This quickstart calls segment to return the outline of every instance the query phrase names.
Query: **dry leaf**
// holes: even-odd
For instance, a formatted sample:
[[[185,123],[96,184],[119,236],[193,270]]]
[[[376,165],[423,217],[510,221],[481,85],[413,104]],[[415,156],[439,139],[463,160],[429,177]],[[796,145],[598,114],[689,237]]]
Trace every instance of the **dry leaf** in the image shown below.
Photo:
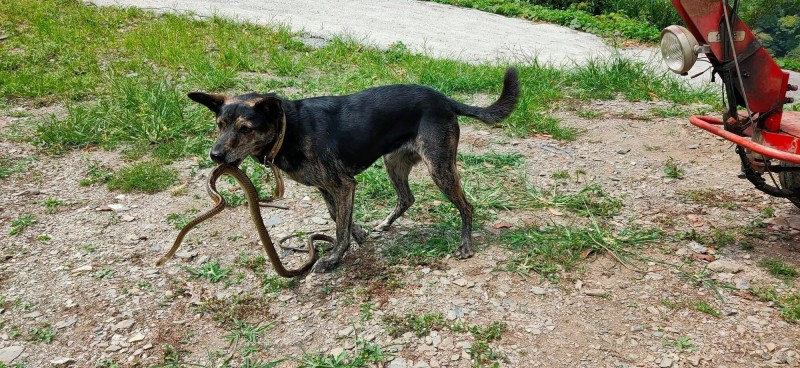
[[[495,229],[506,228],[511,228],[513,225],[509,223],[503,222],[499,222],[492,225]]]
[[[593,249],[587,249],[583,251],[582,251],[580,255],[581,260],[582,259],[586,259],[593,251]]]
[[[559,211],[556,209],[552,208],[548,208],[548,211],[552,214],[556,216],[563,216],[563,213]]]
[[[713,255],[707,254],[693,253],[692,256],[694,259],[709,262],[711,262],[715,260],[715,258]]]
[[[733,294],[745,299],[749,300],[753,300],[755,299],[754,295],[750,292],[745,290],[737,290],[732,292]]]
[[[691,214],[687,214],[686,216],[689,221],[691,222],[692,226],[696,227],[700,227],[704,226],[704,223],[699,219],[697,215]]]

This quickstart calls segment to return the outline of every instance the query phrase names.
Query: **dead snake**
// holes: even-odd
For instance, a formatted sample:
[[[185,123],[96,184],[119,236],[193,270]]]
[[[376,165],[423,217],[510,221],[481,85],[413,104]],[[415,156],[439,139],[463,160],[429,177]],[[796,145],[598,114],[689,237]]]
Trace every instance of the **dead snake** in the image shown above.
[[[251,181],[237,166],[222,164],[214,168],[209,175],[206,185],[206,189],[209,195],[216,204],[213,208],[197,217],[182,228],[169,252],[157,262],[155,266],[160,266],[173,257],[177,251],[185,236],[192,228],[222,211],[226,205],[224,198],[219,194],[216,188],[216,183],[221,176],[227,174],[236,180],[242,188],[248,203],[249,211],[264,249],[278,275],[289,278],[302,274],[309,270],[315,262],[317,257],[316,251],[313,245],[313,241],[318,240],[334,242],[332,237],[322,234],[313,234],[308,237],[306,244],[310,259],[301,267],[294,270],[287,270],[283,265],[275,249],[274,245],[264,224],[260,209],[257,191]],[[266,163],[272,170],[276,183],[272,199],[277,199],[283,196],[283,182],[277,167],[270,163]]]

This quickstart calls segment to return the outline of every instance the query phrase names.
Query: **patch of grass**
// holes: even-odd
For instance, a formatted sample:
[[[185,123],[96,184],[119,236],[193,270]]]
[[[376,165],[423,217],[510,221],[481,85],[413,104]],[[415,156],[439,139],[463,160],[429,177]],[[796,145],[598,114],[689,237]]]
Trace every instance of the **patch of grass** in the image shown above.
[[[289,279],[275,275],[267,275],[264,273],[260,274],[261,282],[262,289],[267,293],[274,293],[284,289],[291,289],[297,285],[296,279]]]
[[[610,218],[620,213],[622,205],[621,201],[610,196],[597,184],[592,184],[585,187],[576,193],[565,193],[565,194],[553,192],[548,196],[542,196],[534,191],[534,199],[538,200],[540,207],[547,207],[564,208],[583,216],[594,216],[604,218]]]
[[[794,279],[800,275],[800,272],[796,268],[784,261],[774,258],[765,258],[757,264],[763,268],[770,274],[776,277],[781,278],[788,280]]]
[[[101,165],[98,161],[89,161],[87,164],[87,168],[86,177],[80,180],[79,185],[85,187],[87,187],[98,183],[103,184],[108,182],[113,176],[113,171],[110,169]]]
[[[384,255],[389,263],[403,262],[413,265],[428,265],[435,262],[440,259],[452,254],[459,245],[460,235],[459,229],[449,225],[436,225],[433,229],[413,229],[403,242],[395,242],[385,249]]]
[[[699,349],[694,343],[689,336],[682,336],[675,339],[666,338],[662,345],[667,346],[675,348],[678,351],[698,351]]]
[[[500,339],[502,334],[506,329],[506,323],[497,321],[484,328],[477,326],[470,326],[466,329],[474,336],[475,341],[469,349],[469,354],[473,361],[472,367],[499,367],[500,363],[506,360],[505,356],[494,349],[489,343]]]
[[[213,283],[219,282],[225,279],[232,269],[232,267],[221,267],[218,261],[212,262],[208,261],[197,267],[188,266],[184,269],[193,277],[206,279]]]
[[[28,160],[22,159],[24,160],[0,157],[0,180],[7,178],[13,174],[18,172],[22,172],[26,171],[27,164]]]
[[[171,213],[166,216],[166,221],[170,224],[176,229],[181,229],[184,227],[195,218],[195,214],[200,211],[193,207],[182,213]]]
[[[129,192],[136,191],[151,194],[160,192],[172,186],[176,183],[178,174],[177,170],[167,167],[157,162],[149,161],[131,165],[123,168],[111,177],[108,183],[109,190],[120,190],[124,192]]]
[[[691,306],[698,311],[712,316],[716,318],[720,318],[721,314],[719,311],[706,301],[698,301]]]
[[[94,272],[92,276],[94,279],[101,280],[113,277],[115,273],[115,271],[108,268],[103,268]]]
[[[685,175],[685,171],[679,167],[677,161],[673,157],[669,157],[667,161],[665,162],[663,172],[664,170],[665,177],[675,179],[683,179]]]
[[[306,353],[302,358],[298,359],[299,368],[363,368],[375,366],[382,366],[384,362],[388,361],[391,356],[383,352],[379,346],[370,343],[362,340],[356,340],[356,349],[353,355],[345,351],[336,356],[322,353],[314,354]]]
[[[57,212],[60,207],[66,204],[65,203],[65,202],[55,197],[47,197],[42,203],[46,210],[46,212],[51,214]]]
[[[29,334],[27,340],[36,344],[44,342],[44,343],[48,343],[52,342],[56,334],[56,329],[49,325],[42,325],[44,326],[35,327],[29,331]]]
[[[558,180],[567,180],[571,177],[569,172],[565,170],[559,170],[561,171],[556,171],[551,174],[551,178]]]
[[[390,336],[397,338],[407,332],[412,332],[418,337],[423,337],[428,335],[432,329],[440,329],[446,327],[445,319],[443,313],[425,313],[421,315],[413,313],[408,313],[402,316],[396,315],[388,315],[383,317],[383,322]]]
[[[596,225],[593,227],[553,226],[540,228],[536,227],[530,227],[512,230],[497,237],[502,246],[511,250],[514,254],[504,267],[508,271],[527,275],[531,272],[535,272],[546,278],[556,279],[561,272],[573,270],[577,264],[593,253],[601,254],[609,252],[620,261],[628,263],[633,259],[640,258],[636,249],[644,244],[660,239],[660,235],[656,231],[633,230],[625,230],[617,232]]]
[[[15,236],[22,232],[25,229],[37,223],[38,223],[38,219],[34,215],[30,214],[22,215],[11,221],[11,229],[8,234],[10,236]]]
[[[232,322],[235,327],[230,334],[223,336],[223,338],[235,344],[237,342],[241,340],[249,343],[253,343],[257,342],[263,332],[273,327],[275,322],[262,325],[256,324],[257,325],[252,325],[234,318]]]

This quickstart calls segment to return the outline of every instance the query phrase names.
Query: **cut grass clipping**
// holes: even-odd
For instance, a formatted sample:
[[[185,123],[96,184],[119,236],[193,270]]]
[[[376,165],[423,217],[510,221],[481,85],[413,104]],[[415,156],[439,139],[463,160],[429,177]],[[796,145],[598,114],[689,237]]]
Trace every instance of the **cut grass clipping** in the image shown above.
[[[413,54],[400,42],[385,50],[364,46],[349,38],[336,38],[321,48],[312,48],[298,41],[299,35],[283,27],[258,26],[214,17],[207,20],[169,14],[160,14],[129,8],[87,6],[78,1],[34,0],[11,0],[0,2],[0,24],[8,37],[0,45],[0,93],[7,102],[22,99],[45,105],[59,103],[67,107],[67,115],[41,120],[33,128],[22,126],[28,140],[55,152],[93,147],[149,152],[157,158],[175,159],[195,155],[204,155],[213,138],[214,124],[208,111],[191,103],[184,95],[193,90],[227,93],[276,90],[280,93],[291,87],[290,98],[352,93],[371,86],[398,83],[417,83],[432,87],[463,101],[499,95],[505,65],[476,65]],[[518,66],[522,92],[517,110],[502,126],[507,135],[547,134],[557,139],[573,139],[577,131],[562,126],[552,113],[565,99],[608,99],[620,95],[630,99],[659,99],[677,102],[715,102],[714,92],[693,90],[645,64],[616,56],[563,70],[534,62]]]
[[[608,254],[614,258],[624,266],[630,267],[630,262],[640,258],[637,251],[642,245],[660,239],[660,235],[656,232],[625,230],[616,232],[596,225],[592,227],[554,226],[539,228],[532,227],[509,231],[499,237],[501,244],[515,253],[505,266],[508,271],[527,275],[533,272],[550,279],[556,279],[560,273],[572,271],[578,263],[593,253]]]

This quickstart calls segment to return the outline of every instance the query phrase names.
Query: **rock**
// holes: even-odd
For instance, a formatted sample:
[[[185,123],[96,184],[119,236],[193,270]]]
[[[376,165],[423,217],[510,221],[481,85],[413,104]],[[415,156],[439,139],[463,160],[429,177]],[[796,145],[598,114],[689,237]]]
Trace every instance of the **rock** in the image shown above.
[[[120,212],[129,210],[129,207],[126,206],[121,204],[110,204],[106,206],[112,210],[112,211],[116,212]]]
[[[338,331],[338,337],[344,337],[350,335],[354,330],[355,329],[351,326],[350,326]]]
[[[650,280],[657,281],[662,280],[665,278],[662,275],[654,272],[648,272],[644,277],[645,280]]]
[[[91,265],[85,265],[76,268],[71,271],[71,273],[77,273],[91,271],[93,269]]]
[[[328,223],[328,221],[327,220],[317,216],[315,216],[311,218],[311,221],[315,224],[320,225],[324,225]]]
[[[136,218],[130,215],[124,215],[120,217],[120,220],[123,222],[131,222],[135,221]]]
[[[73,326],[77,321],[77,315],[73,315],[73,316],[66,320],[67,321],[63,321],[57,322],[54,326],[55,328],[60,329]]]
[[[717,272],[729,273],[734,274],[742,271],[744,267],[741,265],[735,262],[727,260],[716,260],[709,263],[707,267],[711,270]]]
[[[601,297],[606,295],[607,293],[605,290],[601,289],[587,289],[583,291],[585,295],[590,296]]]
[[[708,248],[704,245],[702,245],[694,241],[693,241],[688,244],[689,248],[692,252],[702,254],[707,254],[708,252]]]
[[[672,366],[673,362],[674,361],[670,358],[668,357],[663,357],[659,363],[659,367],[662,368],[668,368]]]
[[[687,358],[688,363],[693,366],[699,366],[701,359],[699,356],[692,356]]]
[[[344,351],[344,349],[340,347],[338,347],[330,350],[329,354],[335,357],[337,357],[343,353]]]
[[[57,367],[61,367],[73,364],[75,361],[74,359],[65,357],[58,357],[52,360],[51,359],[51,364]]]
[[[531,291],[534,295],[544,295],[546,294],[546,290],[544,288],[540,287],[533,287],[532,286]]]
[[[133,324],[136,322],[132,319],[126,319],[114,325],[111,329],[113,331],[122,330],[126,330],[133,326]]]
[[[129,343],[135,343],[144,340],[145,337],[144,334],[140,333],[136,333],[136,334],[130,337],[127,341]]]
[[[407,368],[409,365],[407,360],[403,358],[396,358],[390,362],[387,367],[388,368]]]
[[[15,359],[21,355],[24,350],[24,346],[11,346],[0,349],[0,362],[6,364],[11,363]]]
[[[175,254],[175,257],[186,260],[190,260],[198,255],[199,254],[195,251],[182,251]]]
[[[770,352],[772,352],[776,349],[777,345],[773,343],[766,343],[765,345],[766,349]]]
[[[23,318],[29,319],[33,319],[41,316],[43,314],[37,311],[33,311],[35,312],[32,312],[22,315]]]
[[[467,281],[466,280],[462,278],[459,278],[455,280],[454,279],[453,284],[454,284],[458,286],[463,287],[467,285]]]

